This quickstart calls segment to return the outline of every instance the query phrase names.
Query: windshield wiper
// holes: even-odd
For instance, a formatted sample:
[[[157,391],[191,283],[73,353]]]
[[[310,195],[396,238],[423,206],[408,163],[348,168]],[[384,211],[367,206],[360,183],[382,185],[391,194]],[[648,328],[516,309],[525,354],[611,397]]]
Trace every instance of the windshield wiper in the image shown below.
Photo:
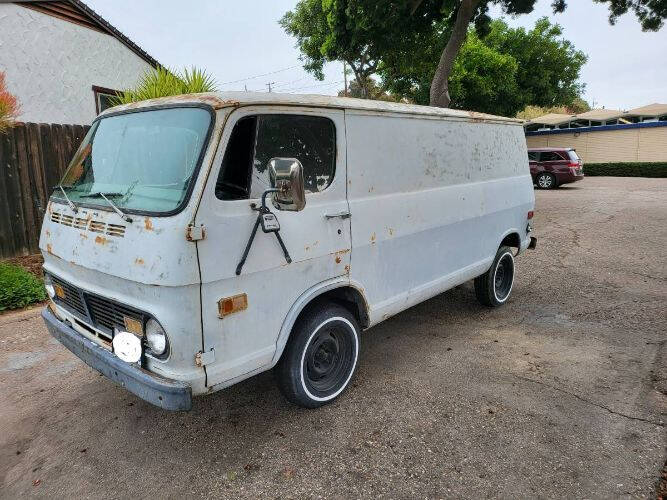
[[[109,204],[120,217],[127,222],[130,223],[132,222],[132,218],[131,218],[121,211],[108,197],[124,196],[124,193],[110,192],[106,193],[102,192],[89,193],[91,194],[84,195],[81,197],[100,197],[109,203]]]
[[[67,195],[63,186],[59,184],[60,185],[55,186],[55,188],[59,188],[63,194],[67,202],[70,207],[74,212],[74,213],[78,213],[78,208],[70,199]]]

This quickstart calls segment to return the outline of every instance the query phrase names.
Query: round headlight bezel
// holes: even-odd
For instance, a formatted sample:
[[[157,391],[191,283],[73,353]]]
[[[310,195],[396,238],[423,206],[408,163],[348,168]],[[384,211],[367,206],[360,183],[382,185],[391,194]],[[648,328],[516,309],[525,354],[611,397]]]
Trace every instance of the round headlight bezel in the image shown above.
[[[145,326],[146,354],[154,358],[161,360],[166,359],[169,355],[170,346],[168,337],[165,330],[159,322],[154,318],[149,318]]]
[[[55,290],[51,276],[48,274],[44,274],[44,286],[47,293],[50,299],[54,299],[55,297]]]

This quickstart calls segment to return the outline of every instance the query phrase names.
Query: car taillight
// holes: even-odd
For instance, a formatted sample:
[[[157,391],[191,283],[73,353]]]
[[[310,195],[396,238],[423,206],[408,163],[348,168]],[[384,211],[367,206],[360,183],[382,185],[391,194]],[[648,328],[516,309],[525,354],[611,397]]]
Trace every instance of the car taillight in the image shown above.
[[[570,167],[575,168],[577,168],[581,165],[577,162],[571,162],[567,165]]]
[[[528,211],[527,215],[527,219],[529,220],[532,219],[534,215],[534,211]]]

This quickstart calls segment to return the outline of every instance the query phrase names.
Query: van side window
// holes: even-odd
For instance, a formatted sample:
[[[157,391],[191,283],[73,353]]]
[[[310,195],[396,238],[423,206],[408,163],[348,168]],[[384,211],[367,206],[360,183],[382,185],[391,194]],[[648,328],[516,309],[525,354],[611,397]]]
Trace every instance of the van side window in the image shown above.
[[[528,152],[528,157],[529,161],[537,161],[538,155],[538,153],[536,152]]]
[[[215,193],[217,198],[224,200],[251,199],[259,198],[269,186],[267,166],[270,160],[275,157],[296,158],[303,164],[305,189],[308,194],[323,191],[332,183],[335,171],[336,147],[335,126],[330,119],[316,116],[279,114],[270,114],[245,117],[237,122],[230,137],[216,185]]]
[[[266,171],[267,165],[271,158],[278,157],[296,158],[302,163],[304,172],[305,189],[307,193],[320,192],[327,188],[333,180],[335,165],[335,128],[333,122],[327,118],[314,116],[298,115],[261,115],[258,122],[254,162],[253,183],[251,190],[251,197],[256,198],[261,196],[262,191],[268,187],[268,175]]]
[[[236,124],[232,132],[224,155],[222,164],[215,188],[215,196],[222,200],[229,200],[248,199],[251,185],[250,172],[253,159],[257,117],[251,116],[240,119]]]
[[[545,161],[562,161],[563,159],[558,153],[554,152],[542,152],[540,156],[540,161],[544,162]]]

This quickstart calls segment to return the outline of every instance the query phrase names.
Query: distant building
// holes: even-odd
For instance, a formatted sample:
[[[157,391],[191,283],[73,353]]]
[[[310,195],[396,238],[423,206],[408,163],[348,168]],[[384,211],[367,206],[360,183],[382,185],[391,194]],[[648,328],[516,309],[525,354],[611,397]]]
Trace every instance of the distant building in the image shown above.
[[[0,71],[6,72],[7,89],[19,99],[21,107],[20,121],[65,124],[89,124],[99,112],[109,106],[109,99],[117,91],[134,85],[145,71],[159,65],[155,60],[86,5],[78,0],[0,3]]]
[[[625,162],[667,162],[667,104],[656,103],[627,111],[604,109],[597,109],[574,115],[552,113],[527,121],[524,125],[526,132],[526,141],[529,148],[548,147],[573,147],[584,161],[590,163]]]

